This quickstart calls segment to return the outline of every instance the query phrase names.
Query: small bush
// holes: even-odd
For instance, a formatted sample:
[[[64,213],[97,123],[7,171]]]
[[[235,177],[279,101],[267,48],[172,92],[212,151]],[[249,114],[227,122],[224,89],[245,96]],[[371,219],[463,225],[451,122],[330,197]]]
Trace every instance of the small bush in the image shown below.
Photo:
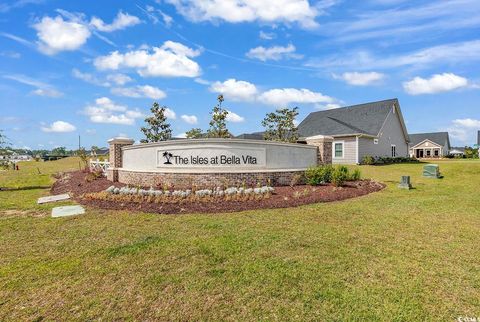
[[[351,173],[349,177],[349,181],[357,181],[361,179],[361,172],[358,168],[356,169]]]
[[[375,164],[375,160],[373,156],[367,155],[365,156],[364,156],[362,160],[362,164],[367,165],[371,165]]]
[[[349,177],[348,170],[348,168],[344,166],[340,166],[336,168],[335,169],[332,174],[332,182],[334,186],[339,187],[344,185],[345,181],[347,181]]]
[[[324,165],[326,166],[322,166],[310,167],[310,168],[306,170],[305,174],[306,180],[309,185],[318,185],[323,184],[330,183],[332,179],[333,167],[330,165]]]

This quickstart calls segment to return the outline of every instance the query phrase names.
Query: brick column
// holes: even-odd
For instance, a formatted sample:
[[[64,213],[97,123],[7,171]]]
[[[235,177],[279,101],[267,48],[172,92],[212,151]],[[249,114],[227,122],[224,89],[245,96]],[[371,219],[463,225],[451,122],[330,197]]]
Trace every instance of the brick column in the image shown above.
[[[320,135],[308,137],[307,136],[306,141],[308,145],[312,145],[317,147],[317,164],[320,165],[328,164],[332,164],[332,149],[333,137]]]
[[[109,159],[110,165],[107,171],[107,179],[114,182],[118,182],[118,169],[122,167],[122,147],[126,146],[133,145],[134,141],[133,139],[126,138],[122,137],[113,138],[108,140],[109,146]]]

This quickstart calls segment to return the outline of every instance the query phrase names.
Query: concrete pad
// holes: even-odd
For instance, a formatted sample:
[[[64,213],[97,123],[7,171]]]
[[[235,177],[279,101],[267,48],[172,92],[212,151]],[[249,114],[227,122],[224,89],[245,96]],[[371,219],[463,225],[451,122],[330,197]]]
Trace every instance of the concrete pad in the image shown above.
[[[70,216],[83,214],[85,213],[85,209],[81,206],[76,205],[78,206],[68,206],[56,207],[52,209],[52,217],[56,218],[57,217],[65,217]]]
[[[70,199],[70,198],[69,194],[62,194],[60,195],[56,195],[44,197],[38,198],[37,203],[40,204],[51,202],[53,202]]]

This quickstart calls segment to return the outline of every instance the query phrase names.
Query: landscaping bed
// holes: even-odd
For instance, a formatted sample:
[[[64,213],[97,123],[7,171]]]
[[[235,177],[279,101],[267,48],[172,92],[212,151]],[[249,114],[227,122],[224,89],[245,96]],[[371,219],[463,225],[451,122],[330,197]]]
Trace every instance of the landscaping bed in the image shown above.
[[[87,173],[79,171],[62,174],[51,188],[53,194],[70,193],[74,200],[82,204],[106,209],[127,210],[162,213],[166,214],[232,212],[254,209],[294,207],[301,205],[322,202],[338,201],[365,195],[383,189],[383,184],[369,180],[348,181],[341,187],[336,187],[332,185],[321,185],[317,186],[301,185],[290,187],[275,187],[273,192],[263,196],[249,195],[236,196],[232,198],[209,197],[198,199],[174,199],[158,202],[159,199],[143,196],[131,196],[127,198],[117,195],[111,195],[104,192],[112,185],[119,188],[127,186],[120,183],[113,183],[102,177],[92,180]]]

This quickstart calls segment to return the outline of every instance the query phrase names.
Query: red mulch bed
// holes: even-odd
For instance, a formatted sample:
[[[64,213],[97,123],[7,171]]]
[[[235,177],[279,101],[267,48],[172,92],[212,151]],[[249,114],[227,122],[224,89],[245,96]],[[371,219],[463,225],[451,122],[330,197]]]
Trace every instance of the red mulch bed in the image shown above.
[[[382,190],[386,185],[370,180],[363,180],[352,182],[347,182],[345,186],[338,188],[331,185],[315,186],[301,185],[293,187],[275,187],[274,193],[268,198],[257,200],[228,201],[222,200],[206,202],[196,201],[187,201],[179,203],[129,202],[119,202],[100,200],[92,200],[83,198],[83,194],[103,191],[112,185],[119,187],[126,186],[120,183],[113,183],[104,178],[99,178],[90,182],[85,181],[87,173],[80,171],[61,174],[50,191],[54,194],[68,193],[78,202],[85,205],[107,209],[140,211],[166,214],[189,213],[208,213],[231,212],[255,209],[296,207],[296,206],[314,203],[338,201],[353,198]],[[296,198],[294,192],[298,192]]]

